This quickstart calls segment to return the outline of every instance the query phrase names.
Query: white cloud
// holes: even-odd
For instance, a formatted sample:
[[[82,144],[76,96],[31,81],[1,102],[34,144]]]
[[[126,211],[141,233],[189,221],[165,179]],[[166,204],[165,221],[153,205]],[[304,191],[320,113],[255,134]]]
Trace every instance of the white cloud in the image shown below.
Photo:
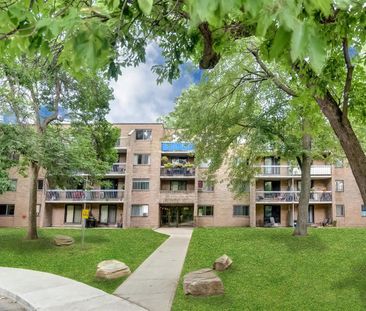
[[[111,85],[114,90],[115,100],[110,103],[110,112],[107,119],[111,122],[155,122],[158,117],[168,113],[173,110],[175,97],[179,95],[183,89],[189,86],[192,82],[192,78],[190,74],[186,72],[179,80],[175,81],[172,85],[167,82],[157,85],[156,80],[156,75],[151,71],[151,67],[161,59],[159,49],[156,45],[150,44],[147,49],[146,63],[142,64],[137,67],[124,68],[121,75],[117,81],[112,81]]]

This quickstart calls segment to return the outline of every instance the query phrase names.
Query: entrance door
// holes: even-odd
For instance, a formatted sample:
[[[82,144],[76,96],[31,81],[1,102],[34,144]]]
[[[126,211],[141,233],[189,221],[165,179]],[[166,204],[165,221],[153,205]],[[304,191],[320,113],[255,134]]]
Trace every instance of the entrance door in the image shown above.
[[[160,208],[161,214],[161,226],[177,227],[180,226],[192,226],[193,224],[193,207],[169,206],[164,206]]]
[[[270,205],[265,205],[264,208],[264,224],[269,223],[270,223],[270,217],[274,217],[274,219],[276,223],[280,223],[281,217],[281,206],[277,205],[269,206]]]

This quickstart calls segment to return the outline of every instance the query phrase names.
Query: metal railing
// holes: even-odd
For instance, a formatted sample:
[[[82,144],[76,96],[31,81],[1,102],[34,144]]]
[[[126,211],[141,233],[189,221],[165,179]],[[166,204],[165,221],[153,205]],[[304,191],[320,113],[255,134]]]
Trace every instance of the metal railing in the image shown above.
[[[160,175],[163,176],[195,176],[195,168],[191,167],[187,168],[183,167],[184,168],[161,168]]]
[[[264,202],[262,203],[276,202],[293,203],[299,201],[300,191],[256,191],[256,202]],[[310,191],[310,203],[323,202],[332,202],[332,191]]]
[[[121,137],[117,139],[115,147],[118,148],[127,148],[128,137]]]
[[[122,201],[124,197],[124,190],[46,190],[46,201],[51,202],[84,202],[103,201],[101,202],[108,201]]]
[[[126,163],[114,163],[112,166],[112,167],[109,173],[112,174],[125,174],[126,170]]]
[[[301,170],[300,168],[295,166],[281,165],[261,165],[257,166],[254,166],[259,170],[257,174],[257,176],[301,176]],[[312,165],[311,168],[311,175],[314,176],[330,176],[331,174],[331,165]]]

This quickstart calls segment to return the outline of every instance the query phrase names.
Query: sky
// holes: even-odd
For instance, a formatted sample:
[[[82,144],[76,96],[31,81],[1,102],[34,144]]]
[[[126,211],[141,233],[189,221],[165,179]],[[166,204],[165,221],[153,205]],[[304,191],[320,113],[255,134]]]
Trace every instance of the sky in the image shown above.
[[[124,68],[117,81],[111,81],[110,84],[114,91],[114,95],[115,99],[110,103],[110,112],[107,118],[110,122],[120,123],[127,122],[156,122],[159,117],[167,114],[174,109],[175,98],[180,95],[183,90],[189,87],[189,85],[198,81],[200,76],[200,71],[195,71],[189,70],[184,65],[180,78],[172,83],[164,82],[158,85],[156,81],[157,77],[151,70],[152,65],[163,62],[159,47],[151,43],[147,48],[146,63],[142,64],[137,67]]]

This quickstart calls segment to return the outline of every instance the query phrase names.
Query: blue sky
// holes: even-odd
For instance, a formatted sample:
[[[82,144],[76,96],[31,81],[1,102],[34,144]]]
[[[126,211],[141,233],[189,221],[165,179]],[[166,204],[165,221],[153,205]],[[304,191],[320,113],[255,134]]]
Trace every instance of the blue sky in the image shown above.
[[[180,95],[182,91],[200,79],[200,70],[193,71],[186,66],[182,67],[182,73],[180,78],[171,84],[167,82],[158,85],[156,81],[157,76],[150,70],[152,66],[163,61],[159,48],[155,44],[150,44],[147,49],[146,63],[142,64],[137,67],[124,68],[121,75],[117,81],[111,81],[111,86],[114,90],[114,94],[115,100],[110,103],[110,112],[107,119],[112,122],[156,122],[157,118],[170,112],[174,109],[175,98]]]

